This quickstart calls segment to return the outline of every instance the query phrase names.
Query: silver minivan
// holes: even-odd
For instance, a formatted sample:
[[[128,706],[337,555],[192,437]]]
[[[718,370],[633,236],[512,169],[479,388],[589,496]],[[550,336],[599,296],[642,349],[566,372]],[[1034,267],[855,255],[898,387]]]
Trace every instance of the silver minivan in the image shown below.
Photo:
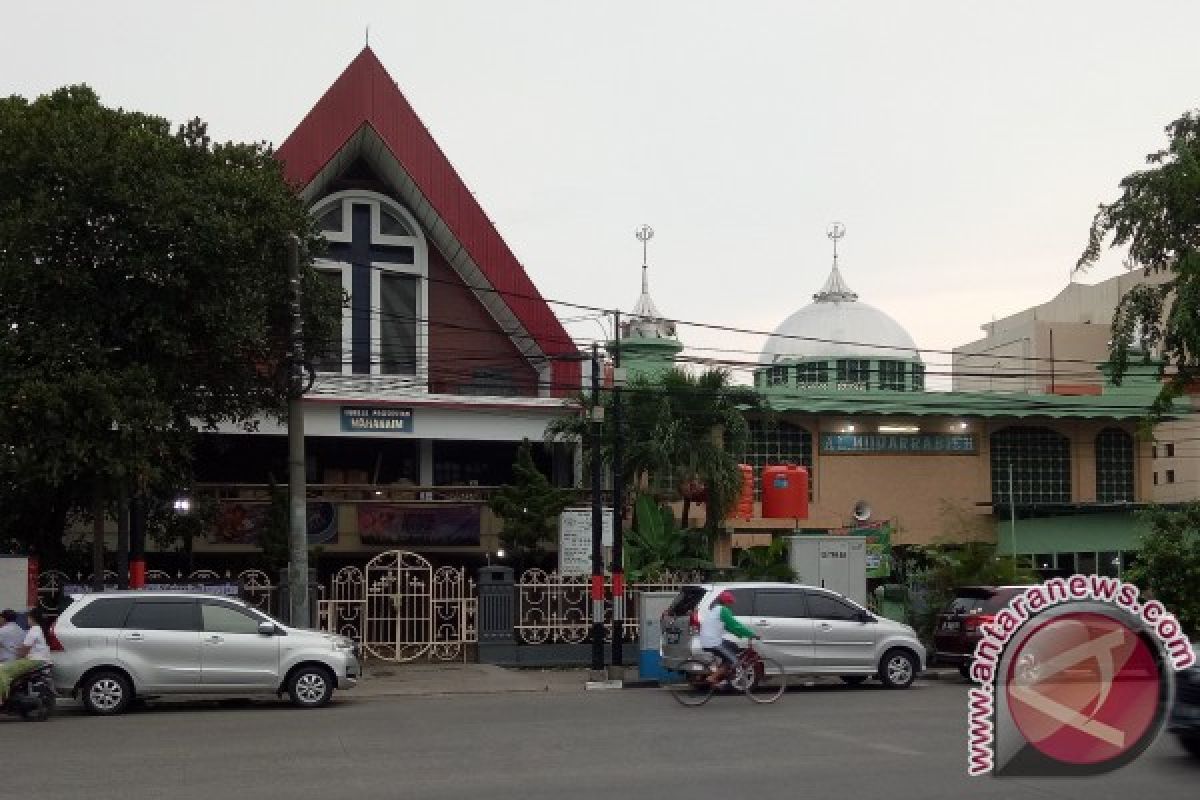
[[[74,596],[52,628],[53,679],[59,692],[78,697],[90,713],[106,715],[122,713],[136,696],[195,695],[238,696],[287,693],[295,706],[320,707],[330,700],[335,689],[353,688],[362,672],[353,642],[345,637],[286,626],[235,598],[178,592],[110,592]]]
[[[660,651],[664,668],[673,670],[686,660],[706,657],[698,638],[701,615],[711,609],[719,592],[729,590],[735,598],[730,611],[762,638],[762,654],[778,661],[787,674],[840,676],[847,683],[856,684],[877,676],[884,685],[893,688],[908,688],[925,666],[926,652],[912,627],[873,614],[842,595],[826,589],[787,583],[756,582],[691,585],[683,586],[663,616]]]

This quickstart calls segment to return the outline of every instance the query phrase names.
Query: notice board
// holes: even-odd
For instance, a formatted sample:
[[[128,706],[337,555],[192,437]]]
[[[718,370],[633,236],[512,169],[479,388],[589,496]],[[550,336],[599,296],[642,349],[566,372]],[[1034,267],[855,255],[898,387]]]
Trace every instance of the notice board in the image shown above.
[[[559,575],[572,575],[591,574],[592,529],[592,509],[565,509],[560,516],[559,559]],[[604,548],[611,548],[613,540],[613,511],[611,507],[604,507],[603,512],[602,544]]]

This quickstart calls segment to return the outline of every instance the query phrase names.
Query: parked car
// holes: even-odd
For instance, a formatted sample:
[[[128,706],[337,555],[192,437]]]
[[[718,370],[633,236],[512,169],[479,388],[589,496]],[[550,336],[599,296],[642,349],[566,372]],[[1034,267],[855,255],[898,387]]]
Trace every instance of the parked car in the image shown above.
[[[787,583],[727,583],[683,586],[663,616],[660,652],[665,669],[677,669],[685,660],[704,656],[699,640],[700,616],[711,608],[718,594],[728,589],[735,597],[732,612],[763,638],[763,653],[780,663],[787,674],[840,676],[847,683],[858,684],[876,675],[889,688],[908,688],[925,665],[926,652],[913,628],[878,616],[837,593],[824,589]]]
[[[175,695],[243,696],[287,693],[295,706],[316,708],[329,702],[335,690],[355,687],[361,671],[354,643],[345,637],[289,627],[236,599],[188,593],[110,592],[75,596],[56,622],[48,638],[52,653],[54,683],[60,693],[80,698],[87,711],[106,716],[123,712],[136,697]]]
[[[969,677],[969,671],[976,646],[981,637],[980,626],[992,622],[996,614],[1006,606],[1014,596],[1026,590],[1028,586],[971,586],[957,589],[954,597],[937,617],[934,633],[933,663],[957,666],[963,677]]]
[[[1200,759],[1200,665],[1193,666],[1177,674],[1175,701],[1168,722],[1168,731],[1176,735],[1184,749],[1194,756]],[[1200,648],[1200,643],[1194,643],[1193,648]]]

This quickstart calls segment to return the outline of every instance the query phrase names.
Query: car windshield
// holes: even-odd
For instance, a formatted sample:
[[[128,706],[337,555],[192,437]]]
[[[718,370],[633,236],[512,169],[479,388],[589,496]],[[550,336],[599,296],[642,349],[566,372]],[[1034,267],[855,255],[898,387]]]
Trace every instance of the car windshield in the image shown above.
[[[966,615],[983,613],[991,604],[996,594],[988,590],[959,590],[946,609],[945,614]]]

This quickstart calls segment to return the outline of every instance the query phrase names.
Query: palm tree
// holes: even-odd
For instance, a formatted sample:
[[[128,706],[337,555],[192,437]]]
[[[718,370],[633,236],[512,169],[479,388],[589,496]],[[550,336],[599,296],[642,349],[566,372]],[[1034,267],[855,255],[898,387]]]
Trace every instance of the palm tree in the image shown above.
[[[744,449],[748,431],[744,411],[761,409],[761,402],[753,387],[733,385],[729,370],[713,368],[698,375],[678,367],[652,379],[637,375],[622,393],[625,423],[622,428],[623,458],[617,469],[626,486],[639,486],[653,478],[670,478],[674,495],[684,500],[680,526],[686,527],[692,502],[706,501],[706,528],[714,529],[740,488],[740,476],[734,454]],[[549,426],[548,437],[580,439],[587,443],[588,416],[561,417]],[[606,409],[601,437],[602,459],[612,468],[612,444],[616,435],[612,413]],[[602,405],[611,406],[611,392],[601,398]],[[592,406],[589,398],[581,398],[581,408]]]

